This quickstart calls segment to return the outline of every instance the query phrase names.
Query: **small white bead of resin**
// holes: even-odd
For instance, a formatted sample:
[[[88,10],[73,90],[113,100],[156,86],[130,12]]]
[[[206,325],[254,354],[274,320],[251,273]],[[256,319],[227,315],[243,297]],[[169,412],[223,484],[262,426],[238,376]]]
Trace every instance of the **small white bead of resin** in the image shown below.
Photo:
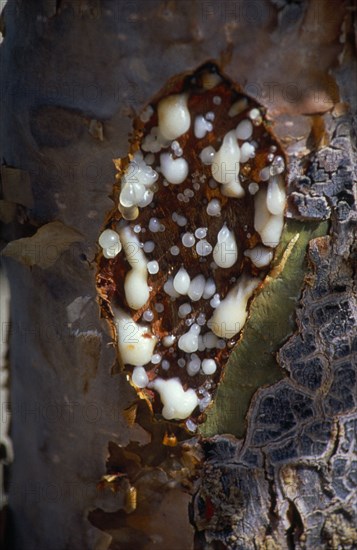
[[[116,231],[109,229],[105,229],[100,235],[98,240],[99,244],[103,249],[113,247],[111,246],[116,245],[120,243],[120,239],[119,235]],[[121,248],[121,243],[120,245],[120,250]]]
[[[211,199],[206,208],[206,211],[209,216],[219,217],[221,214],[221,204],[219,200],[217,199]]]
[[[198,239],[202,239],[206,237],[207,236],[208,228],[206,227],[200,227],[195,230],[195,237]]]
[[[178,311],[179,317],[182,318],[186,317],[190,312],[191,314],[192,309],[191,305],[189,303],[185,303],[181,305],[180,304]]]
[[[227,184],[232,181],[237,181],[239,172],[240,150],[237,141],[236,135],[234,130],[230,130],[224,137],[223,142],[218,152],[214,156],[212,166],[212,176],[218,183]]]
[[[275,176],[271,176],[269,180],[267,191],[267,207],[271,214],[276,215],[282,214],[284,212],[286,195],[285,193],[284,184],[283,178],[279,175]]]
[[[238,258],[238,249],[235,237],[233,231],[229,230],[225,224],[219,232],[217,238],[217,243],[213,251],[213,256],[214,260],[219,267],[225,268],[229,268],[233,266],[236,262]]]
[[[168,348],[172,346],[175,341],[176,337],[173,335],[167,335],[163,337],[162,342],[163,346]]]
[[[182,236],[182,244],[187,248],[191,248],[195,243],[195,238],[193,234],[188,232]]]
[[[208,278],[206,282],[203,294],[203,298],[206,299],[208,299],[212,297],[216,291],[216,287],[215,282],[212,278]]]
[[[247,162],[249,159],[254,158],[255,154],[255,147],[250,143],[246,142],[244,143],[243,143],[240,149],[241,155],[241,157],[240,162],[243,163]]]
[[[141,388],[145,388],[147,385],[149,381],[146,371],[143,366],[136,366],[133,371],[132,376],[132,381],[137,387]]]
[[[199,256],[204,257],[208,256],[212,251],[213,247],[212,246],[207,240],[203,239],[197,242],[196,247],[196,251]]]
[[[201,274],[198,275],[192,279],[189,287],[188,294],[189,298],[193,301],[197,301],[200,300],[204,291],[206,282],[205,277]]]
[[[260,245],[257,245],[256,247],[244,251],[244,256],[249,257],[254,265],[259,268],[267,265],[271,262],[273,257],[273,253],[271,250]]]
[[[184,295],[188,292],[190,284],[190,277],[185,268],[181,267],[175,276],[173,282],[174,290],[180,294]]]
[[[153,260],[154,261],[149,261],[147,265],[147,269],[150,274],[157,274],[159,270],[159,265],[157,261]]]
[[[203,164],[208,165],[212,164],[216,151],[215,150],[212,146],[208,146],[203,149],[199,155],[200,158]]]
[[[201,362],[200,358],[195,354],[191,354],[191,359],[188,363],[186,369],[189,376],[193,376],[197,374],[200,370]]]
[[[153,353],[154,348],[157,342],[156,338],[151,332],[148,327],[135,323],[129,315],[118,307],[114,312],[115,316],[115,320],[118,336],[118,350],[121,358],[124,364],[130,364],[136,366],[141,366],[149,362]]]
[[[188,174],[188,165],[187,161],[183,158],[174,159],[170,153],[162,153],[160,156],[160,164],[162,173],[168,182],[172,184],[179,184],[183,182],[186,178]]]
[[[194,127],[194,134],[197,139],[200,139],[204,137],[208,133],[206,132],[211,132],[213,128],[212,123],[207,120],[201,115],[200,115],[195,118]]]
[[[171,298],[175,298],[179,297],[179,293],[177,292],[176,291],[173,284],[173,278],[171,277],[169,277],[165,283],[163,288],[164,288],[165,293],[169,295]]]
[[[247,140],[251,138],[253,131],[253,125],[251,121],[247,119],[245,119],[240,122],[237,126],[236,130],[236,134],[237,138],[243,140]]]
[[[158,105],[158,118],[160,131],[165,138],[169,140],[175,140],[182,135],[189,129],[191,121],[190,113],[187,106],[187,94],[173,94],[161,100]]]
[[[214,374],[217,368],[216,362],[212,359],[204,359],[202,362],[202,370],[204,374],[209,375]]]

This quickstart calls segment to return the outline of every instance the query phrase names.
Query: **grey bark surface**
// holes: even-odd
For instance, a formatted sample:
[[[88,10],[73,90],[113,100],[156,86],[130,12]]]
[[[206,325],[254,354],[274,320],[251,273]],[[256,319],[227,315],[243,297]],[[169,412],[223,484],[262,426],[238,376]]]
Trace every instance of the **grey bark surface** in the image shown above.
[[[17,550],[193,548],[215,549],[356,548],[356,490],[356,315],[354,246],[356,178],[355,122],[356,102],[356,23],[350,3],[263,1],[255,2],[157,1],[35,1],[9,0],[3,17],[5,38],[1,46],[2,87],[1,110],[1,165],[4,262],[12,290],[10,343],[12,436],[15,458],[12,466],[9,505],[14,533],[11,546]],[[309,243],[310,270],[296,313],[296,333],[282,346],[277,358],[286,375],[279,383],[257,391],[247,414],[247,433],[242,441],[226,434],[186,443],[201,457],[192,485],[172,483],[176,462],[169,454],[160,462],[151,458],[150,429],[135,422],[129,425],[123,413],[137,397],[116,368],[116,357],[108,324],[101,318],[96,296],[96,241],[112,202],[110,198],[115,172],[112,159],[126,155],[132,118],[172,75],[193,69],[210,59],[218,61],[229,76],[265,104],[277,126],[294,121],[294,143],[302,135],[307,155],[291,157],[289,215],[298,219],[331,220],[329,234]],[[97,490],[97,483],[108,470],[108,462],[125,461],[129,477],[134,469],[137,488],[144,493],[143,520],[125,510],[124,494]],[[314,151],[316,119],[322,121],[332,142]],[[350,102],[345,115],[322,115],[338,101]],[[322,92],[314,102],[306,91],[317,88]],[[140,465],[132,449],[144,449]],[[126,447],[132,454],[120,455]]]

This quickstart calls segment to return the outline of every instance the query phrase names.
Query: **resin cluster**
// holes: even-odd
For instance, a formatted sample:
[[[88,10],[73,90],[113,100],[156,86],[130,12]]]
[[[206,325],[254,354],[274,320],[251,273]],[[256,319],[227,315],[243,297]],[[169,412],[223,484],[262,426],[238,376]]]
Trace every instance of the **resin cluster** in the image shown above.
[[[152,405],[154,411],[169,420],[186,420],[187,428],[194,430],[211,401],[227,360],[247,319],[249,303],[268,271],[283,230],[285,201],[285,158],[265,119],[263,108],[243,94],[213,66],[207,66],[188,76],[178,79],[158,98],[146,108],[136,122],[130,155],[120,162],[116,194],[117,208],[98,240],[102,250],[98,281],[101,294],[110,306],[116,328],[118,353],[132,384]]]

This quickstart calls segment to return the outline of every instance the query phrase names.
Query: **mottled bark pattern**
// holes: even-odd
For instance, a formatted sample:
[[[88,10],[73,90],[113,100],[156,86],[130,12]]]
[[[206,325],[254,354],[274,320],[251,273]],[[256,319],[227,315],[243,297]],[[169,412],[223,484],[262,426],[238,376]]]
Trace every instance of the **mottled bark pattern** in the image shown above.
[[[10,345],[12,422],[11,433],[15,453],[9,495],[9,526],[14,526],[12,547],[17,550],[145,550],[282,549],[286,548],[351,549],[357,546],[352,497],[356,486],[356,434],[354,361],[356,350],[352,249],[355,213],[351,183],[356,181],[356,160],[353,149],[355,122],[346,116],[356,112],[356,23],[350,0],[273,1],[139,0],[125,2],[114,0],[9,0],[0,26],[5,35],[0,52],[4,77],[1,82],[1,189],[0,212],[3,223],[4,262],[12,290]],[[224,435],[205,441],[193,440],[170,424],[152,423],[118,368],[108,324],[100,317],[95,284],[97,239],[113,203],[110,197],[115,175],[112,159],[126,156],[133,118],[173,75],[193,70],[212,59],[227,75],[266,108],[291,162],[289,214],[298,219],[331,220],[330,234],[311,243],[309,253],[311,267],[296,314],[296,334],[285,343],[277,358],[286,377],[275,385],[257,390],[247,416],[248,430],[243,441]]]
[[[289,549],[329,548],[354,549],[357,543],[357,511],[356,406],[356,342],[357,307],[354,280],[356,274],[352,259],[356,257],[355,239],[357,222],[354,193],[356,189],[356,156],[350,140],[350,126],[346,120],[346,126],[338,126],[330,146],[319,151],[313,159],[305,177],[299,178],[292,184],[309,196],[327,201],[331,209],[331,235],[313,240],[310,244],[309,255],[312,270],[308,277],[297,312],[297,331],[280,350],[278,360],[289,376],[277,384],[258,392],[250,406],[248,431],[244,441],[235,441],[219,436],[203,444],[206,460],[201,485],[194,499],[193,520],[198,530],[195,548],[229,548],[243,550],[270,548]],[[313,204],[307,215],[314,218]]]

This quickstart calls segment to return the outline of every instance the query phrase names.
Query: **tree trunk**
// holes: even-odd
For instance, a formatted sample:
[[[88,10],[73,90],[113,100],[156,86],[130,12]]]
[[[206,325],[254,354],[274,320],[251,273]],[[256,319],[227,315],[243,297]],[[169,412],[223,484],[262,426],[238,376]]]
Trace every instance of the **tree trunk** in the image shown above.
[[[1,174],[4,263],[11,288],[11,328],[9,336],[11,379],[11,434],[15,456],[11,471],[7,541],[15,550],[138,549],[162,548],[223,549],[355,548],[357,544],[356,517],[356,344],[356,296],[353,292],[355,269],[353,262],[356,180],[356,6],[353,2],[264,0],[235,2],[139,0],[128,2],[109,0],[43,1],[8,0],[3,17],[4,40],[1,46],[2,86]],[[116,172],[112,159],[126,156],[133,117],[164,85],[171,76],[194,69],[208,60],[215,60],[226,74],[264,104],[290,159],[287,236],[304,235],[295,247],[300,257],[292,312],[287,312],[288,326],[278,325],[277,347],[269,349],[270,363],[245,380],[233,395],[222,381],[213,410],[200,435],[192,437],[181,428],[170,426],[179,442],[174,448],[165,437],[168,424],[154,422],[118,368],[109,324],[101,316],[96,290],[97,238],[113,203],[110,197]],[[280,278],[294,282],[294,263]],[[228,381],[234,360],[226,367]]]

